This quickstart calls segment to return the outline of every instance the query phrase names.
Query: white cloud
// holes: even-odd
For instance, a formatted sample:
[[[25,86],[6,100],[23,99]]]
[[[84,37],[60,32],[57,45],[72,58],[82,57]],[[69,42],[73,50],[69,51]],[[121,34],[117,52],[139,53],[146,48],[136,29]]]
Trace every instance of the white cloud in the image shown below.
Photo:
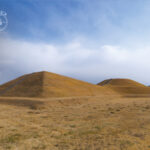
[[[46,70],[52,72],[68,75],[73,77],[91,82],[98,82],[104,79],[109,78],[116,77],[131,78],[144,83],[150,83],[149,79],[150,69],[149,71],[150,58],[149,60],[150,53],[150,49],[149,47],[141,49],[133,50],[125,49],[120,46],[104,45],[97,48],[91,49],[93,48],[88,48],[88,41],[86,47],[81,42],[77,40],[67,43],[63,45],[58,45],[39,43],[32,43],[23,41],[15,40],[8,38],[0,38],[0,66],[2,75],[5,76],[5,74],[9,69],[13,72],[8,74],[10,75],[13,73],[14,78],[18,71],[21,74],[28,73],[36,71]],[[7,79],[1,78],[0,83]],[[10,79],[9,77],[6,78]]]

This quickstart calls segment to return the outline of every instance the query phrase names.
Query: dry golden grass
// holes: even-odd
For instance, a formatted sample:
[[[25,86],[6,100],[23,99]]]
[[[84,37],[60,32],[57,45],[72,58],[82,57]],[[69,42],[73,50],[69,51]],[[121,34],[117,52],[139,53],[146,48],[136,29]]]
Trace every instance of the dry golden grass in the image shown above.
[[[150,150],[150,98],[120,98],[112,96],[102,96],[98,97],[94,96],[85,96],[87,97],[50,98],[46,99],[30,98],[8,98],[0,97],[0,149],[3,150]]]

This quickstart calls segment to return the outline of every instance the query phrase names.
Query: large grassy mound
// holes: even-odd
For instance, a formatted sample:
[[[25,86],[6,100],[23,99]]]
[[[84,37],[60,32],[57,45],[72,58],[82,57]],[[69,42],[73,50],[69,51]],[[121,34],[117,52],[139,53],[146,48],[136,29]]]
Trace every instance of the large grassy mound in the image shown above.
[[[46,72],[36,72],[38,73],[34,73],[22,76],[14,80],[0,86],[0,96],[5,96],[24,97],[58,97],[77,96],[88,96],[99,95],[114,94],[113,90],[103,87],[78,80],[67,77],[60,75],[52,73]]]

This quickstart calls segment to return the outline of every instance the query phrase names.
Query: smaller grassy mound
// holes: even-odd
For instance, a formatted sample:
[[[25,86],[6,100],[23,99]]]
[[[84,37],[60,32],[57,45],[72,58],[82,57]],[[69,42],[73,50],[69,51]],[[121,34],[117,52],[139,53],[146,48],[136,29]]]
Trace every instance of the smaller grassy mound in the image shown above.
[[[135,96],[150,96],[150,88],[142,84],[132,80],[128,79],[107,79],[109,80],[105,80],[97,84],[105,87],[108,87],[115,91],[124,96],[127,95],[125,96],[129,95],[132,96],[130,95]]]

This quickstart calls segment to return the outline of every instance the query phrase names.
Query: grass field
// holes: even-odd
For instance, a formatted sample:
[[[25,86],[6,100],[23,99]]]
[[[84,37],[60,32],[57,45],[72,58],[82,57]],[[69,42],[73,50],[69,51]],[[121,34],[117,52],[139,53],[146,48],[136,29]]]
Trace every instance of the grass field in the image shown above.
[[[150,98],[121,98],[113,96],[90,97],[85,97],[56,98],[46,99],[40,99],[18,98],[8,98],[0,97],[0,149],[3,150],[150,150]]]

